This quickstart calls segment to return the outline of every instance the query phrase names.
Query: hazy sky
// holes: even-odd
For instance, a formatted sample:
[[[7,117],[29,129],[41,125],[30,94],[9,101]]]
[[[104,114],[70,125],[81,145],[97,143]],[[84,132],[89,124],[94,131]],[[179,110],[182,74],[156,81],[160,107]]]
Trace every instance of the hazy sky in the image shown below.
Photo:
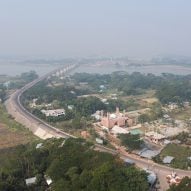
[[[120,56],[141,57],[146,58],[154,55],[165,54],[191,55],[191,0],[0,0],[0,55],[43,55],[67,57],[76,56],[90,56],[94,55],[109,56]]]

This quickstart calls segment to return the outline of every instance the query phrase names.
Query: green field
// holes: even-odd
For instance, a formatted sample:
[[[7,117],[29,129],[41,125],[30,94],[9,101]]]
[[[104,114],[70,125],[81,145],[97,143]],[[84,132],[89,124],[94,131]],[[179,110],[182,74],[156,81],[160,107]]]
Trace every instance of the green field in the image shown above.
[[[174,158],[170,165],[171,167],[183,169],[189,169],[191,166],[191,160],[188,159],[188,157],[191,157],[191,148],[175,144],[168,144],[161,152],[158,156],[154,158],[155,161],[161,163],[162,163],[163,158],[167,156],[171,156],[174,157]]]

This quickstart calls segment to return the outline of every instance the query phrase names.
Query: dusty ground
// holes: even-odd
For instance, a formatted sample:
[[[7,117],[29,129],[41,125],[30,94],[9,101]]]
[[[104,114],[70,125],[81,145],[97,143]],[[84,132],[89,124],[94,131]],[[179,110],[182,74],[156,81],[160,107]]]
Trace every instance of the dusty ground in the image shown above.
[[[8,127],[4,124],[0,123],[0,149],[13,147],[20,144],[24,144],[30,141],[32,137],[31,137],[30,133],[29,133],[25,131],[23,131],[13,130]]]

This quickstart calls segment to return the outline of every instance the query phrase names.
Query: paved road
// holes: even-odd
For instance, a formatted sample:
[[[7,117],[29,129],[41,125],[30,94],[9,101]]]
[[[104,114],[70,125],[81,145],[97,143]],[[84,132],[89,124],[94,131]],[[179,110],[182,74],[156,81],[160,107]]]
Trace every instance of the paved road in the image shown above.
[[[161,191],[165,191],[168,189],[169,185],[167,184],[166,177],[167,175],[171,174],[172,171],[174,171],[181,177],[187,176],[191,177],[191,171],[182,170],[178,169],[174,169],[170,167],[158,164],[150,160],[145,159],[133,154],[130,154],[126,152],[118,152],[112,149],[109,149],[99,145],[97,145],[97,150],[111,153],[115,155],[119,155],[121,159],[125,160],[126,159],[130,159],[134,161],[136,165],[142,169],[147,169],[152,171],[155,172],[160,182],[161,189],[159,190]]]
[[[13,93],[5,103],[8,113],[12,115],[15,119],[17,121],[22,124],[29,129],[37,136],[43,139],[45,139],[53,137],[75,137],[73,136],[68,134],[48,124],[42,120],[38,118],[25,109],[21,103],[20,98],[21,100],[21,95],[27,90],[34,86],[34,85],[50,76],[60,70],[65,70],[65,74],[66,73],[75,68],[78,65],[70,65],[72,66],[67,66],[63,68],[58,69],[51,72],[46,75],[39,78],[26,85],[22,88]]]
[[[50,125],[33,115],[25,109],[22,105],[20,101],[21,95],[27,90],[42,80],[53,74],[57,72],[57,70],[56,70],[52,72],[42,77],[41,77],[26,85],[24,87],[12,94],[5,104],[8,111],[15,119],[17,121],[22,124],[26,127],[30,129],[33,133],[43,139],[49,138],[52,137],[65,137],[63,138],[71,137],[75,138],[74,136],[64,132]],[[161,191],[165,191],[168,187],[166,180],[166,175],[170,174],[173,170],[181,177],[187,176],[191,176],[191,171],[187,171],[176,169],[171,168],[166,166],[155,163],[153,161],[144,159],[132,154],[128,154],[127,152],[118,152],[115,150],[107,148],[103,146],[95,144],[95,148],[100,151],[107,152],[114,154],[118,154],[122,159],[124,159],[128,158],[134,161],[137,166],[141,168],[147,168],[154,171],[158,176],[161,183]],[[74,65],[64,69],[66,73],[73,69],[76,66]]]

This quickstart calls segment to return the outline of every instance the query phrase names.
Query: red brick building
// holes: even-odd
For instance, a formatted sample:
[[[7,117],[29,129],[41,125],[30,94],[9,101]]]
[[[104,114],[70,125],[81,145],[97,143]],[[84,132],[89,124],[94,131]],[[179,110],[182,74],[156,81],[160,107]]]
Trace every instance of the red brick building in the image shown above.
[[[113,114],[107,113],[107,116],[102,116],[101,121],[101,125],[102,125],[108,128],[112,128],[116,125],[120,127],[128,126],[132,126],[133,124],[133,120],[128,117],[125,113],[120,113],[119,108],[116,108],[116,113],[111,113]]]

